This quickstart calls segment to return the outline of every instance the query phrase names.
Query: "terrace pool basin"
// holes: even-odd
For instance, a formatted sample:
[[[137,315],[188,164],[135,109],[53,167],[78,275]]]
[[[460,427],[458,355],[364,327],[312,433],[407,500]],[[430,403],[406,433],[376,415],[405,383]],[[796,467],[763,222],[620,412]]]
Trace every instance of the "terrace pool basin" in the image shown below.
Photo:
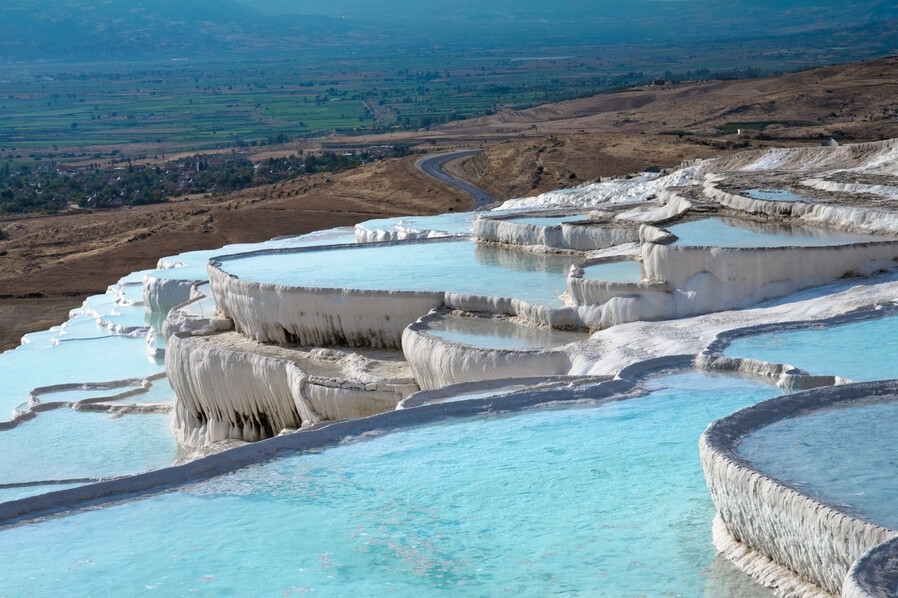
[[[68,383],[103,382],[131,379],[141,379],[163,372],[162,363],[148,359],[145,339],[141,337],[107,336],[96,338],[66,340],[56,344],[52,344],[53,333],[37,333],[27,336],[32,342],[0,354],[0,411],[0,421],[11,419],[13,410],[26,402],[29,393],[33,388]]]
[[[877,235],[860,234],[817,228],[795,227],[727,218],[708,218],[667,227],[668,231],[678,237],[676,245],[689,246],[743,248],[778,247],[809,247],[843,245],[867,242],[894,240],[890,237]]]
[[[429,323],[425,333],[450,341],[464,344],[479,348],[517,350],[549,349],[570,343],[588,340],[588,334],[516,324],[504,319],[494,318],[461,317],[449,315]]]
[[[749,189],[742,192],[747,196],[756,199],[772,201],[781,201],[790,202],[797,201],[812,202],[816,200],[784,189],[758,188],[760,189]]]
[[[859,321],[826,328],[806,329],[759,334],[735,339],[724,352],[727,356],[750,358],[775,363],[784,363],[792,365],[815,375],[835,375],[855,381],[867,381],[898,378],[898,362],[895,357],[898,346],[898,315]]]
[[[471,233],[473,226],[473,221],[479,216],[479,212],[452,212],[448,213],[430,216],[407,216],[395,218],[386,218],[369,220],[356,225],[356,227],[372,231],[382,230],[389,231],[397,231],[404,230],[409,231],[442,233],[448,235],[466,235]]]
[[[119,476],[170,466],[178,455],[177,444],[170,430],[169,416],[165,414],[132,414],[115,417],[105,412],[83,412],[63,407],[40,413],[36,417],[8,430],[0,431],[0,485],[15,483]],[[32,495],[59,489],[52,486],[39,485],[30,487]]]
[[[329,249],[231,258],[222,261],[222,270],[243,280],[300,287],[347,288],[367,290],[452,291],[484,296],[513,297],[532,303],[552,307],[563,307],[564,303],[559,296],[565,291],[568,269],[579,257],[550,254],[537,254],[490,246],[479,245],[466,240],[441,240],[437,241],[353,246]]]
[[[898,401],[827,409],[779,421],[758,430],[745,438],[739,448],[740,454],[753,465],[765,473],[799,488],[805,493],[874,523],[893,529],[898,529],[898,454],[895,449],[898,444]]]
[[[621,283],[640,283],[643,278],[642,263],[634,260],[626,260],[593,265],[583,268],[583,279],[588,280],[594,280]]]
[[[162,261],[171,266],[178,266],[145,271],[141,274],[164,279],[181,280],[206,280],[208,276],[206,265],[208,260],[216,256],[227,255],[263,249],[299,247],[322,245],[351,244],[356,242],[353,232],[342,229],[329,229],[298,236],[279,238],[273,239],[259,243],[246,243],[227,245],[218,249],[190,251],[165,258]]]
[[[473,418],[400,431],[259,465],[177,491],[0,530],[0,552],[16,556],[16,566],[0,568],[0,593],[85,595],[153,591],[162,595],[180,594],[285,595],[316,592],[326,595],[493,595],[505,592],[529,596],[568,594],[619,596],[674,595],[729,597],[736,587],[747,596],[771,595],[715,558],[709,530],[714,512],[699,465],[697,439],[710,421],[776,393],[772,388],[733,378],[709,378],[691,373],[652,380],[650,396],[590,407],[532,410],[512,415]]]

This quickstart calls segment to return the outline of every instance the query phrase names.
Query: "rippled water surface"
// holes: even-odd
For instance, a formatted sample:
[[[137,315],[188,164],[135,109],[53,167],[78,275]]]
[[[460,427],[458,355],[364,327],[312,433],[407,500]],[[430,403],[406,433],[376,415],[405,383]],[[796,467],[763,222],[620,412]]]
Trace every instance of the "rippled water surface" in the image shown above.
[[[822,329],[809,329],[769,333],[739,338],[733,341],[725,351],[727,356],[752,358],[775,363],[787,363],[816,375],[836,375],[856,381],[865,381],[898,378],[898,361],[895,357],[898,346],[898,316],[888,316],[882,318],[860,321]]]
[[[709,530],[714,512],[698,462],[697,439],[710,421],[776,393],[772,388],[739,380],[687,374],[653,380],[651,396],[588,408],[531,411],[510,416],[473,419],[411,429],[250,468],[179,491],[0,531],[0,552],[16,556],[16,567],[0,567],[0,595],[101,595],[151,592],[163,595],[288,595],[313,591],[325,595],[491,595],[507,593],[529,596],[564,594],[615,596],[665,595],[762,596],[769,594],[715,558]]]
[[[765,473],[794,485],[810,495],[886,527],[898,529],[898,442],[898,402],[824,410],[771,424],[746,437],[739,449],[742,456]]]

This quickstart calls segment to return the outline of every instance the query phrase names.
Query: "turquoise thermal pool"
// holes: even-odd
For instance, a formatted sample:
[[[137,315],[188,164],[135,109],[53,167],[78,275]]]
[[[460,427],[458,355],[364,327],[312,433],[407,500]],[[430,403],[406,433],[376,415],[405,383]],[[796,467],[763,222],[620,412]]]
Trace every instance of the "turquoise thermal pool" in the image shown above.
[[[805,493],[884,527],[898,529],[898,454],[895,449],[898,444],[898,403],[891,402],[828,409],[776,422],[747,436],[739,447],[740,454],[755,467],[767,474],[797,487]]]
[[[334,245],[355,243],[355,237],[353,233],[338,229],[329,229],[299,236],[274,239],[260,243],[247,243],[227,245],[218,249],[186,252],[163,259],[166,263],[174,266],[153,270],[142,271],[143,275],[164,279],[179,280],[208,280],[207,264],[208,260],[214,257],[264,249],[305,247],[319,245]]]
[[[0,433],[0,500],[5,500],[2,485],[16,483],[120,476],[170,466],[177,457],[177,444],[170,431],[169,416],[165,414],[132,414],[115,417],[105,412],[83,412],[63,407],[40,413],[34,418]],[[30,487],[30,495],[51,491],[58,488],[42,485]],[[18,488],[18,492],[25,492],[25,488]]]
[[[479,348],[506,350],[521,350],[548,349],[575,342],[588,340],[588,333],[579,333],[517,324],[503,319],[492,318],[459,317],[450,315],[430,323],[426,333],[446,340]]]
[[[643,278],[642,263],[634,260],[626,260],[593,265],[583,268],[583,278],[589,280],[594,280],[621,283],[640,283]]]
[[[0,379],[3,383],[0,387],[0,421],[11,419],[13,410],[26,402],[29,392],[34,388],[66,383],[105,382],[130,379],[142,379],[163,371],[162,364],[147,358],[145,337],[108,336],[96,338],[67,340],[52,344],[53,333],[45,332],[26,336],[31,342],[0,354]]]
[[[855,381],[867,381],[898,378],[898,361],[894,358],[898,347],[898,316],[887,316],[824,328],[806,329],[758,334],[735,339],[724,352],[728,356],[749,358],[775,363],[784,363],[792,365],[815,375],[835,375]]]
[[[569,222],[582,221],[585,217],[582,215],[568,215],[564,216],[530,217],[523,217],[511,219],[507,221],[518,223],[544,227],[557,226]]]
[[[478,596],[509,592],[526,595],[569,594],[628,596],[654,594],[661,588],[671,595],[722,597],[739,590],[754,597],[770,594],[715,558],[709,531],[715,509],[706,490],[697,455],[697,439],[710,421],[775,394],[772,388],[732,378],[710,378],[691,373],[652,380],[650,396],[601,405],[476,418],[405,430],[256,466],[182,490],[0,530],[0,552],[16,555],[16,566],[0,568],[0,593],[80,595],[141,592],[264,595],[317,592],[327,595],[444,595],[448,590]]]
[[[770,247],[807,247],[841,245],[857,243],[892,240],[892,237],[864,234],[857,234],[832,230],[785,226],[730,219],[708,218],[667,227],[668,231],[678,237],[675,245],[688,246],[749,248]]]
[[[356,226],[372,231],[379,230],[401,230],[421,232],[431,231],[448,235],[466,235],[471,233],[474,221],[478,216],[478,212],[452,212],[433,216],[410,216],[395,218],[374,219],[360,223]]]
[[[757,199],[772,201],[784,201],[788,202],[797,201],[814,202],[814,199],[783,189],[765,189],[750,189],[743,192],[746,196]]]
[[[468,241],[448,240],[444,241],[401,243],[383,245],[361,246],[233,258],[222,261],[222,270],[245,280],[299,287],[346,288],[370,290],[421,291],[452,291],[482,296],[513,297],[532,303],[553,307],[564,307],[559,296],[565,291],[567,274],[571,265],[580,259],[573,256],[528,253],[490,246],[482,246]]]

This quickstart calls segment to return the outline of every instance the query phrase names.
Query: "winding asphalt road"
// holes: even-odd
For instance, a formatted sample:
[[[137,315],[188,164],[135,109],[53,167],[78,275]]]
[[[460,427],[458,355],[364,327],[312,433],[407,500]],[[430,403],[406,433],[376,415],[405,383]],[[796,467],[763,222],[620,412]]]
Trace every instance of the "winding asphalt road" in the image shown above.
[[[486,191],[464,180],[451,175],[441,170],[445,164],[453,160],[481,153],[484,150],[470,149],[437,154],[420,159],[416,163],[416,167],[425,174],[437,180],[453,186],[473,196],[475,209],[494,203],[496,199]]]

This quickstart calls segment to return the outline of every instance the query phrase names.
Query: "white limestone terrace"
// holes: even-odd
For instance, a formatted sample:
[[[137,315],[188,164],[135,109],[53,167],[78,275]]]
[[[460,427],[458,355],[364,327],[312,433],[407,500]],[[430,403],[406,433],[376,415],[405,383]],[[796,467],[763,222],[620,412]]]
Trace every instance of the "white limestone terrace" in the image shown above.
[[[896,169],[896,141],[852,146],[750,152],[692,164],[665,176],[645,175],[505,202],[489,216],[534,211],[533,218],[584,213],[597,230],[637,230],[637,239],[612,238],[602,251],[568,248],[565,256],[525,235],[527,251],[501,246],[507,239],[480,246],[466,240],[469,215],[395,221],[271,243],[190,254],[159,261],[160,268],[172,271],[122,279],[118,307],[147,308],[158,318],[177,300],[188,302],[172,310],[160,333],[167,341],[166,370],[178,396],[172,411],[177,438],[184,446],[197,447],[228,440],[251,441],[286,433],[255,450],[250,447],[185,469],[113,482],[101,490],[71,492],[66,504],[47,498],[0,514],[45,513],[121,493],[140,491],[207,475],[217,467],[227,470],[272,456],[278,447],[299,446],[317,434],[328,443],[346,437],[339,430],[363,431],[378,421],[408,425],[446,414],[524,406],[548,399],[567,400],[632,389],[632,380],[643,374],[693,364],[700,369],[738,371],[793,389],[844,383],[837,376],[813,376],[792,366],[723,356],[722,350],[734,336],[812,324],[831,324],[898,308],[897,242],[887,239],[820,247],[713,247],[676,243],[667,229],[711,215],[751,216],[756,223],[782,222],[790,226],[817,226],[848,234],[895,234],[898,222],[887,195]],[[434,334],[441,323],[458,321],[462,335],[476,322],[506,339],[521,331],[562,336],[574,328],[600,330],[588,338],[552,346],[492,347]],[[817,177],[879,184],[878,196],[830,192],[818,201],[765,200],[737,194],[740,189],[782,187],[798,192],[803,182]],[[148,374],[117,386],[57,388],[57,392],[96,392],[97,409],[147,384]],[[851,552],[816,580],[818,587],[794,585],[795,592],[832,591],[859,553]],[[586,275],[592,267],[620,263],[622,258],[639,265],[639,280],[610,280]],[[788,594],[798,565],[784,559],[758,575]],[[754,572],[760,557],[745,546],[730,543],[725,555]],[[40,391],[12,425],[36,417],[48,392]],[[866,532],[849,526],[839,528],[858,549]],[[321,345],[389,347],[391,351],[314,348]],[[715,526],[717,536],[737,538],[722,516]],[[367,257],[384,250],[384,269],[372,269]],[[116,329],[152,339],[149,326]],[[322,428],[322,421],[348,419],[344,428]],[[358,240],[387,242],[348,247],[338,245]],[[572,224],[523,224],[536,230]],[[535,387],[549,393],[539,400],[526,391]],[[133,283],[146,277],[141,297]],[[231,265],[250,264],[245,271],[231,272]],[[208,285],[202,271],[211,257]],[[766,542],[759,522],[757,546]],[[411,396],[420,386],[432,395]]]
[[[517,322],[505,316],[472,315],[458,312],[434,311],[405,328],[402,338],[402,350],[421,389],[435,389],[465,382],[540,376],[565,375],[571,368],[571,353],[578,351],[576,344],[587,341],[587,334],[534,326],[526,322]]]
[[[480,212],[454,212],[432,216],[400,217],[369,220],[355,225],[354,231],[356,242],[365,243],[427,238],[459,236],[471,236],[473,225]]]
[[[789,229],[777,243],[753,239],[748,245],[731,247],[717,240],[705,245],[692,241],[669,243],[675,236],[658,225],[705,213],[738,215],[739,208],[727,208],[704,194],[705,182],[718,180],[717,168],[751,171],[769,159],[788,168],[803,155],[818,165],[844,159],[825,152],[866,154],[869,162],[878,162],[893,146],[887,143],[860,146],[852,153],[840,148],[814,148],[777,152],[775,159],[758,151],[692,165],[662,177],[646,176],[605,183],[508,202],[474,220],[474,237],[485,244],[474,245],[454,239],[392,241],[349,248],[326,247],[292,250],[275,250],[220,257],[211,264],[210,276],[217,305],[242,333],[264,342],[334,345],[399,347],[402,328],[433,308],[446,307],[520,317],[541,325],[602,329],[630,321],[671,319],[744,306],[827,283],[847,275],[867,275],[893,267],[898,257],[898,222],[883,224],[863,207],[837,213],[824,222],[830,230],[814,230],[790,214],[775,214]],[[491,243],[529,249],[531,256],[519,251],[498,252],[492,262],[564,262],[555,252],[586,253],[635,241],[640,241],[644,280],[629,286],[579,283],[575,274],[563,290],[550,280],[553,268],[532,267],[526,276],[505,276],[520,267],[492,270],[483,267]],[[571,240],[568,230],[593,231]],[[474,246],[475,259],[460,254]],[[524,211],[526,207],[550,208],[537,213]],[[517,210],[503,217],[507,205]],[[850,221],[838,220],[845,213],[853,217]],[[702,228],[695,237],[711,234]],[[379,238],[373,229],[364,235]],[[609,200],[612,187],[619,193]],[[565,209],[556,209],[560,197]],[[644,205],[633,206],[640,196]]]
[[[162,258],[158,261],[156,270],[148,270],[140,273],[143,287],[143,301],[150,312],[165,316],[173,307],[183,304],[192,298],[191,289],[196,285],[208,280],[206,262],[215,255],[236,253],[243,251],[253,251],[265,248],[280,248],[309,246],[326,242],[332,244],[351,243],[355,242],[355,236],[351,228],[337,228],[296,236],[281,237],[260,243],[231,244],[215,250],[203,250],[187,252]]]
[[[819,414],[836,415],[833,411],[847,411],[886,404],[894,406],[898,383],[892,381],[854,384],[823,388],[772,399],[742,410],[711,425],[701,438],[700,454],[706,479],[717,509],[714,538],[717,550],[737,561],[744,569],[768,584],[785,589],[792,595],[817,595],[821,587],[833,595],[843,595],[843,584],[851,566],[866,553],[898,535],[898,531],[874,522],[876,516],[851,512],[837,502],[827,502],[814,491],[771,475],[744,455],[742,448],[755,434],[789,420],[812,417]],[[815,455],[821,462],[814,464],[819,469],[839,466],[835,456],[821,451]],[[821,438],[831,436],[832,429],[820,428],[817,433]],[[859,462],[846,468],[859,472],[866,466]],[[784,576],[783,566],[793,575]]]
[[[898,307],[898,273],[892,272],[870,278],[847,279],[766,302],[747,309],[731,310],[667,321],[626,323],[594,333],[586,347],[588,353],[576,359],[570,374],[579,375],[614,375],[624,368],[649,360],[662,359],[667,355],[693,355],[713,369],[716,362],[733,363],[721,353],[730,338],[781,328],[787,330],[804,324],[838,324],[854,317],[865,317],[868,313],[891,312]],[[793,388],[788,384],[782,383],[785,388]],[[770,373],[778,377],[781,373]]]
[[[400,353],[385,351],[352,352],[318,348],[293,348],[260,344],[231,331],[208,335],[175,334],[168,341],[167,375],[178,396],[172,424],[179,442],[184,446],[199,447],[222,440],[254,441],[273,436],[286,429],[298,429],[326,420],[358,418],[394,409],[398,402],[419,388]]]
[[[226,256],[210,263],[210,284],[221,314],[233,320],[238,331],[260,341],[286,344],[400,347],[403,328],[434,308],[444,307],[519,316],[535,323],[560,327],[582,327],[577,314],[562,299],[568,270],[579,259],[573,256],[521,252],[454,239],[431,239],[350,247],[323,247]]]
[[[322,343],[402,347],[418,385],[436,395],[423,395],[404,410],[478,403],[481,392],[495,393],[504,385],[513,389],[503,400],[526,396],[524,376],[536,370],[546,385],[560,376],[573,380],[603,379],[613,375],[625,380],[641,374],[691,363],[708,370],[730,370],[763,377],[789,389],[842,382],[835,377],[813,376],[792,366],[722,356],[721,350],[731,336],[809,323],[837,322],[858,314],[896,309],[898,274],[878,272],[895,268],[895,241],[866,240],[839,247],[706,247],[648,241],[670,239],[664,228],[644,226],[637,240],[620,238],[604,254],[641,260],[642,276],[639,281],[604,281],[637,286],[600,296],[573,292],[572,280],[584,280],[585,269],[614,261],[594,254],[564,257],[525,251],[496,251],[488,261],[518,274],[538,271],[550,282],[535,292],[526,275],[505,286],[511,290],[470,292],[472,289],[444,287],[453,263],[430,247],[478,249],[467,241],[437,240],[396,243],[399,240],[467,232],[436,226],[431,230],[408,222],[386,223],[382,235],[374,225],[355,230],[359,240],[383,240],[392,242],[366,246],[362,251],[412,247],[411,255],[425,247],[425,258],[413,263],[390,256],[390,266],[366,284],[348,276],[330,258],[347,256],[346,263],[357,262],[359,251],[330,247],[273,251],[217,259],[210,266],[210,288],[219,311],[212,319],[199,312],[200,335],[182,331],[169,334],[173,384],[179,390],[179,403],[193,407],[181,411],[183,436],[202,442],[216,438],[252,439],[321,419],[299,415],[304,408],[314,413],[296,359],[284,356],[297,349],[273,347],[257,341],[320,346]],[[643,176],[507,202],[489,216],[503,211],[561,210],[563,213],[605,212],[594,221],[612,228],[626,219],[624,228],[640,230],[635,225],[669,225],[698,218],[688,211],[751,213],[756,219],[781,221],[793,226],[824,226],[848,233],[895,233],[894,217],[883,218],[873,203],[854,197],[851,201],[812,202],[757,200],[750,197],[737,201],[718,188],[726,177],[766,175],[766,180],[793,176],[807,178],[826,169],[881,170],[894,156],[895,142],[849,147],[753,152],[687,166],[666,176]],[[608,328],[565,347],[510,350],[477,346],[427,333],[429,325],[446,319],[446,312],[433,313],[407,329],[407,325],[434,309],[458,309],[478,314],[452,314],[452,318],[490,318],[490,325]],[[818,587],[794,583],[796,564],[783,562],[760,568],[748,546],[729,544],[725,554],[785,592],[833,591],[843,569],[830,569],[817,580]],[[530,236],[487,239],[548,249],[545,225],[522,223],[533,228]],[[288,277],[313,271],[319,279],[277,279],[289,268]],[[330,372],[330,380],[351,378],[350,371]],[[230,272],[236,262],[251,264],[244,272]],[[715,526],[718,538],[724,537],[723,517]],[[461,262],[469,283],[471,260]],[[226,329],[232,319],[237,332],[213,332]],[[850,552],[840,566],[862,553]],[[754,306],[768,297],[786,297]],[[700,311],[717,312],[682,318]],[[224,380],[222,389],[209,381]]]

